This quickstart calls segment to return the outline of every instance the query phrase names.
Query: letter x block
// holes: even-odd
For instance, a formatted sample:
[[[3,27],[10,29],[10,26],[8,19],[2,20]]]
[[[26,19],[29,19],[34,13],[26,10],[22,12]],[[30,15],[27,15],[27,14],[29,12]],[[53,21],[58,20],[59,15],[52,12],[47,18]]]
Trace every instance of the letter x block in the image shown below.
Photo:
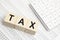
[[[31,34],[35,34],[38,26],[38,22],[37,21],[35,22],[36,21],[31,21],[31,20],[23,16],[17,16],[14,14],[9,13],[9,14],[6,15],[5,20],[4,18],[5,23],[8,23],[14,25],[19,29],[23,31]]]

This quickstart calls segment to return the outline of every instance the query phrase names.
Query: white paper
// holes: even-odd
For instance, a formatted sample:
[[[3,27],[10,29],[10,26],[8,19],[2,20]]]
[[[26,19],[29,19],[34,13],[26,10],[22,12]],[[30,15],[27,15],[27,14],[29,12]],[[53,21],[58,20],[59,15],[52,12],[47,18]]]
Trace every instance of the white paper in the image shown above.
[[[40,16],[43,21],[42,24],[43,22],[43,26],[44,25],[50,29],[52,29],[56,27],[56,26],[60,24],[60,1],[58,0],[32,0],[31,3],[32,6],[38,14],[35,15],[39,15],[38,18]]]
[[[2,0],[0,1],[0,30],[1,32],[0,33],[1,33],[1,35],[4,35],[2,37],[0,37],[1,40],[49,40],[49,39],[54,39],[57,35],[54,31],[50,31],[50,32],[47,31],[43,28],[43,26],[40,24],[40,26],[38,27],[38,30],[35,35],[30,35],[30,34],[21,31],[11,27],[11,26],[6,26],[3,24],[4,17],[7,12],[10,11],[14,12],[16,15],[21,15],[24,16],[24,14],[28,17],[31,17],[32,19],[35,18],[31,10],[28,11],[29,8],[28,7],[26,8],[26,5],[24,4],[24,8],[21,6],[21,4],[23,4],[23,2],[21,2],[21,4],[18,2],[18,0],[12,1],[12,0],[10,0],[8,1],[8,0],[5,0],[6,1]],[[23,13],[20,13],[20,10],[22,9],[22,11],[21,12],[23,12]],[[26,8],[26,11],[23,9]],[[14,4],[14,3],[16,3]],[[19,4],[17,5],[17,4]],[[20,8],[22,8],[20,9]],[[23,11],[24,10],[24,12]],[[25,13],[23,14],[23,13]],[[26,13],[28,13],[26,14]],[[30,14],[28,15],[28,14]],[[16,4],[16,5],[15,4]],[[19,5],[20,4],[20,5]],[[21,6],[21,7],[20,7]],[[19,7],[20,7],[20,8]],[[28,12],[27,11],[28,11]],[[30,15],[30,16],[29,16]]]

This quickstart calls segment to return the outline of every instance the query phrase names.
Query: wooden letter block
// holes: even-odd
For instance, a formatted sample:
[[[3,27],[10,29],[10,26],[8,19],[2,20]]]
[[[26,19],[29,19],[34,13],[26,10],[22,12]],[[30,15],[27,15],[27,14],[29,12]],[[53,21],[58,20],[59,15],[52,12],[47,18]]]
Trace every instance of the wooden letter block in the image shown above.
[[[35,22],[36,21],[31,21],[31,20],[26,18],[26,17],[21,16],[17,16],[14,14],[8,13],[10,14],[7,14],[4,20],[6,23],[9,23],[16,26],[17,29],[18,27],[18,29],[31,34],[35,34],[38,26],[38,22],[37,21]]]
[[[5,18],[4,19],[5,22],[8,23],[15,25],[15,24],[16,20],[15,22],[16,18],[15,20],[16,16],[13,14],[7,14]]]

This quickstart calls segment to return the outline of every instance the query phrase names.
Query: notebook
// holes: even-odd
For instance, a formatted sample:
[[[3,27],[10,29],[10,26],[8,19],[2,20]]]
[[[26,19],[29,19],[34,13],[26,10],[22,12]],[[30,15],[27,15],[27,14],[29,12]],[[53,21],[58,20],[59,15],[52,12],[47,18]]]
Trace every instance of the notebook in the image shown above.
[[[46,29],[50,30],[54,28],[58,25],[60,24],[60,1],[58,0],[33,0],[31,1],[30,2],[30,6],[32,10],[33,12],[34,10],[34,13],[41,22]]]

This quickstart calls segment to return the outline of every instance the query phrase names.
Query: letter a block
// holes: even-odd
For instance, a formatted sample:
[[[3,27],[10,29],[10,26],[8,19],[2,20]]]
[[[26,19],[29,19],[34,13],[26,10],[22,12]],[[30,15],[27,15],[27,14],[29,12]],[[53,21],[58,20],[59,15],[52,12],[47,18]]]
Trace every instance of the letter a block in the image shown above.
[[[21,16],[17,16],[14,14],[8,13],[10,14],[7,14],[4,20],[5,23],[8,23],[14,25],[19,29],[24,31],[25,32],[32,34],[35,34],[37,29],[38,24],[37,20],[36,22],[34,21],[30,21],[32,20],[25,18],[27,17]]]

